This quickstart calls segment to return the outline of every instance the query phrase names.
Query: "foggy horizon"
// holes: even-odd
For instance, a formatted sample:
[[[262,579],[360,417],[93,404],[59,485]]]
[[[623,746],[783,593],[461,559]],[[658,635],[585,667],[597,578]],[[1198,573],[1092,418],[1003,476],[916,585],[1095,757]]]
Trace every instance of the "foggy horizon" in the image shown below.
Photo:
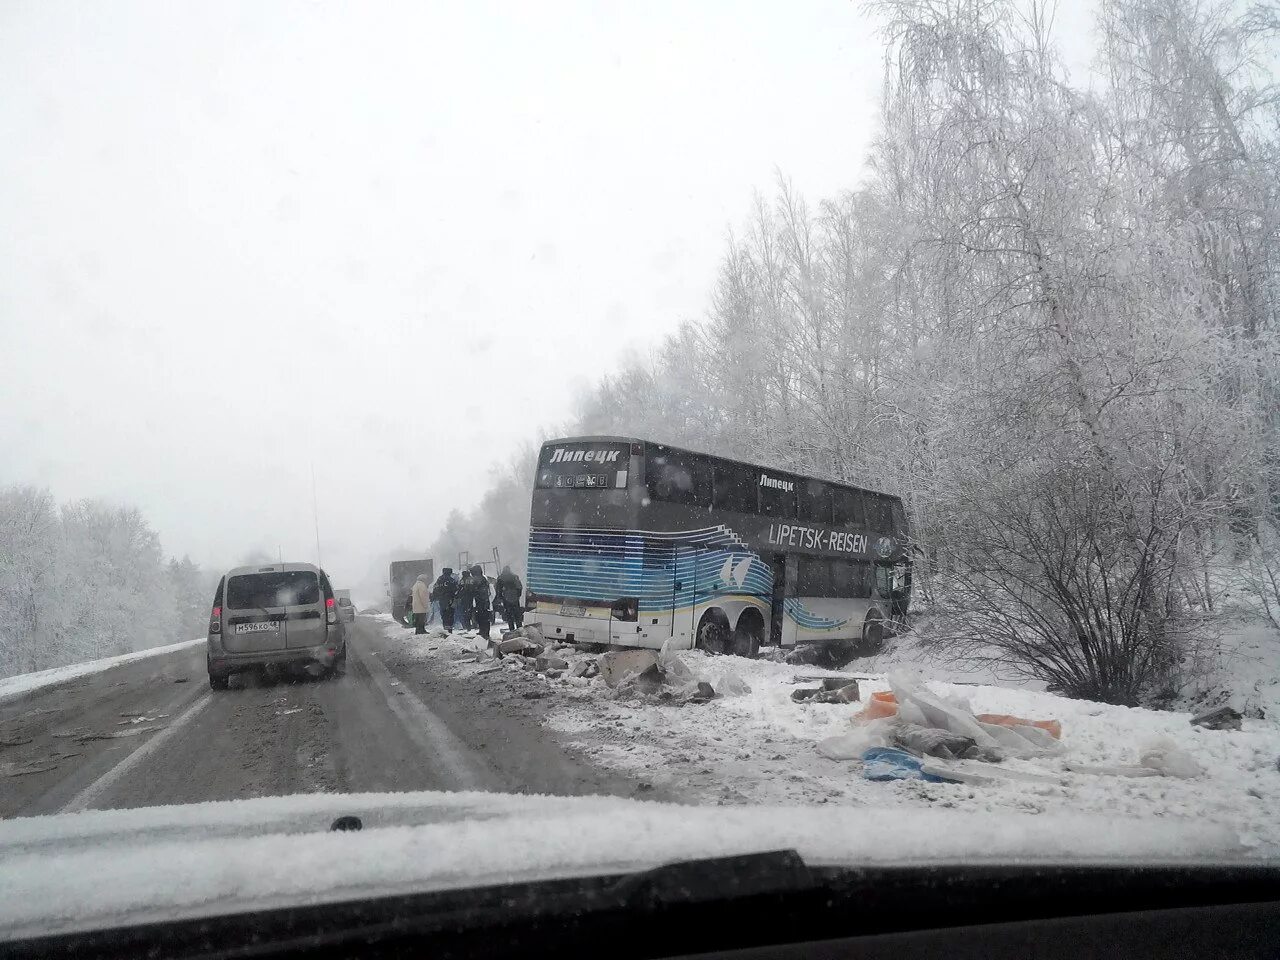
[[[727,234],[747,219],[755,191],[770,189],[778,171],[814,198],[854,186],[873,125],[881,65],[872,26],[856,4],[818,2],[780,18],[769,5],[722,4],[665,10],[572,4],[537,10],[499,4],[449,8],[219,5],[178,11],[147,3],[88,8],[59,4],[8,4],[0,15],[0,126],[10,147],[0,155],[0,208],[7,224],[0,341],[11,360],[0,387],[1,480],[48,487],[60,502],[90,497],[139,507],[170,553],[216,570],[255,550],[306,560],[315,556],[311,484],[314,465],[323,559],[338,581],[363,581],[386,552],[432,542],[451,509],[474,506],[494,465],[571,416],[575,395],[630,351],[646,350],[681,321],[704,314]]]

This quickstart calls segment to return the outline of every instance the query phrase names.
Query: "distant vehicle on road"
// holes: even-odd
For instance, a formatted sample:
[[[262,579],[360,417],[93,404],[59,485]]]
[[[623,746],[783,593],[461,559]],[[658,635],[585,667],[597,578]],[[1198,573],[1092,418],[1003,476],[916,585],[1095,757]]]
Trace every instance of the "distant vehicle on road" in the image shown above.
[[[342,675],[346,661],[346,628],[339,615],[335,593],[324,571],[306,562],[232,568],[219,582],[213,604],[207,639],[207,661],[210,686],[215,690],[225,690],[233,673],[262,668],[317,667],[327,676]]]
[[[356,609],[350,597],[350,590],[344,589],[338,589],[334,591],[340,618],[343,623],[351,623],[355,621]]]
[[[389,592],[392,614],[397,621],[404,623],[408,617],[412,586],[419,575],[425,573],[430,581],[434,579],[433,560],[424,558],[391,562],[389,572]]]
[[[905,513],[899,497],[631,438],[606,436],[553,439],[542,446],[533,493],[527,568],[528,604],[549,638],[656,648],[671,640],[674,647],[753,655],[766,643],[789,647],[801,642],[839,644],[850,654],[879,649],[887,620],[905,616],[912,584]]]

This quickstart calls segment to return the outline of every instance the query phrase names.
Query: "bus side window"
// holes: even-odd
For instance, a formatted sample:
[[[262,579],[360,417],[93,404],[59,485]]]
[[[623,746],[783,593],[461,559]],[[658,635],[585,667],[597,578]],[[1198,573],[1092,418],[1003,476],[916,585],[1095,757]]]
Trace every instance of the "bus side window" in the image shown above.
[[[825,597],[832,596],[832,585],[830,575],[831,562],[825,558],[801,556],[797,558],[797,572],[796,595],[804,597]]]
[[[832,523],[832,490],[827,484],[816,480],[809,480],[799,482],[798,519],[826,524]]]
[[[865,523],[862,494],[858,491],[840,488],[834,488],[833,493],[833,523],[838,526],[849,526],[862,527]]]
[[[885,498],[868,496],[868,510],[870,525],[873,532],[885,534],[892,534],[891,514],[888,502]]]
[[[738,464],[719,462],[714,466],[714,509],[742,513],[758,513],[755,469]]]
[[[674,451],[664,451],[660,448],[655,448],[646,461],[646,481],[650,498],[657,501],[709,508],[712,502],[712,473],[710,463],[703,458]]]
[[[830,561],[831,570],[830,579],[830,596],[834,598],[864,598],[870,595],[869,584],[869,566],[866,562],[838,559],[834,559]]]
[[[871,564],[866,561],[851,561],[853,569],[854,598],[869,598],[872,593],[872,575]]]

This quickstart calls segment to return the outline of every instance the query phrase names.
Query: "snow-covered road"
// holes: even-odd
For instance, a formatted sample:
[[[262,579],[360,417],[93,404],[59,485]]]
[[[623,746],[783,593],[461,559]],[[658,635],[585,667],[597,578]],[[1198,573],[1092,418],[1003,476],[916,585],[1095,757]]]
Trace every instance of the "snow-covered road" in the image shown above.
[[[402,655],[382,635],[382,627],[360,617],[346,676],[337,680],[270,683],[236,678],[230,691],[211,692],[206,681],[203,644],[183,644],[153,656],[69,671],[0,702],[0,817],[227,800],[301,793],[479,789],[630,796],[638,792],[633,778],[569,756],[542,722],[542,704],[522,701],[498,710],[481,708],[429,664]]]

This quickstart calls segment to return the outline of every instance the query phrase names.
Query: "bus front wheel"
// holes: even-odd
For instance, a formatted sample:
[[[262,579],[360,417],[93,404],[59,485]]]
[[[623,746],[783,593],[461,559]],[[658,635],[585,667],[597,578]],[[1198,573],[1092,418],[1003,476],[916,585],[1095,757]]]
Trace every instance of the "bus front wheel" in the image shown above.
[[[730,652],[730,634],[727,619],[722,616],[716,616],[716,611],[709,611],[700,621],[697,632],[697,648],[711,654],[719,655]]]
[[[867,656],[879,654],[883,650],[884,630],[883,624],[878,621],[871,621],[864,626],[862,648],[861,654]]]

